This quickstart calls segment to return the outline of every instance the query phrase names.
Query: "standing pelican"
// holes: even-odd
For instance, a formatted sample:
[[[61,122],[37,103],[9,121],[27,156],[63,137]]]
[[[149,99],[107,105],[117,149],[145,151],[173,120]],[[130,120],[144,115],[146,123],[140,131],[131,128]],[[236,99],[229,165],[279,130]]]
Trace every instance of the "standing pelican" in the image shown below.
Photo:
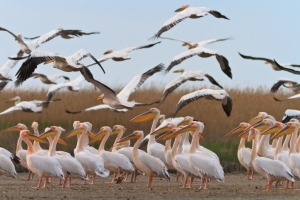
[[[125,142],[125,141],[137,138],[138,139],[135,144],[133,148],[132,155],[134,163],[137,168],[148,176],[148,182],[147,187],[152,187],[152,184],[153,176],[156,176],[164,178],[168,181],[170,180],[169,174],[168,173],[167,168],[163,162],[159,159],[156,157],[152,156],[148,154],[140,154],[138,150],[138,148],[142,141],[144,136],[143,131],[134,131],[133,133],[127,136],[120,140],[120,142]]]
[[[174,11],[176,12],[180,12],[165,22],[158,32],[153,36],[153,39],[160,37],[161,34],[169,30],[182,21],[187,18],[195,19],[203,17],[209,14],[210,14],[217,18],[223,18],[229,20],[226,16],[223,15],[219,12],[215,10],[209,9],[211,8],[201,7],[189,7],[189,5],[186,5],[186,4],[181,7],[178,9]]]

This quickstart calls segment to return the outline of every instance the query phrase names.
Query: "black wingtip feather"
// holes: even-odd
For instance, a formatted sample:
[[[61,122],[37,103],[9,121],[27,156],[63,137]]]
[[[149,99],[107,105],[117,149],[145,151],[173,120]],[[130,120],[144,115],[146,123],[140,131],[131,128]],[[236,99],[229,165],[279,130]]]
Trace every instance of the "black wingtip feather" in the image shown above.
[[[75,112],[70,111],[67,109],[64,111],[69,114],[77,114],[83,112],[81,111],[73,111]]]

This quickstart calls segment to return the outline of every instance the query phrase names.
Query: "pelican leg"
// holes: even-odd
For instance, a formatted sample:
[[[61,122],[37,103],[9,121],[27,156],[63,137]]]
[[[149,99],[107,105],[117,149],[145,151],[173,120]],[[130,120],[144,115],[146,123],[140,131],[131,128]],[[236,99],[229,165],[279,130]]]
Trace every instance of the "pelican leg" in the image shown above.
[[[147,187],[152,187],[153,176],[149,175],[151,176],[148,176],[148,182]]]
[[[94,182],[96,175],[92,175],[92,182],[89,184],[94,185]]]
[[[176,178],[175,182],[179,182],[179,177],[181,173],[177,171]]]
[[[274,181],[270,180],[269,179],[266,191],[270,192],[268,191],[270,191],[272,187],[272,182]]]
[[[250,180],[252,180],[254,176],[254,170],[250,170],[253,172],[252,173]]]
[[[287,179],[284,189],[288,189],[289,181]]]
[[[30,170],[31,174],[31,178],[30,179],[32,180],[34,176],[34,173],[31,171]]]
[[[127,182],[127,179],[129,175],[128,171],[126,174],[126,176],[124,182]]]
[[[182,188],[187,188],[187,183],[188,177],[185,176],[184,179]]]
[[[194,179],[195,178],[191,176],[190,179],[190,183],[188,187],[186,188],[192,188],[192,184]]]
[[[52,181],[52,177],[46,177],[47,183],[51,183]]]
[[[197,189],[201,190],[204,182],[204,177],[201,177],[201,183],[199,188]]]
[[[65,188],[66,184],[68,178],[65,178],[64,183],[63,181],[62,187]]]
[[[29,169],[28,174],[28,176],[27,181],[31,180],[31,173],[32,173]]]
[[[70,188],[71,182],[71,178],[69,178],[68,185],[67,187]]]
[[[134,173],[133,171],[132,181],[130,182],[136,182],[137,173],[137,169],[135,169]]]
[[[203,189],[208,189],[207,185],[208,185],[209,180],[210,179],[206,178],[205,185]]]
[[[62,183],[62,179],[60,177],[59,180],[58,185],[64,185]],[[64,182],[65,182],[65,181],[64,180]]]
[[[38,185],[35,187],[32,188],[40,188],[41,186],[42,181],[42,177],[39,177]]]
[[[294,181],[293,183],[292,181],[291,186],[291,187],[289,188],[294,189]]]
[[[46,177],[44,183],[43,187],[40,188],[46,188],[46,185],[48,181],[47,182],[47,178]]]

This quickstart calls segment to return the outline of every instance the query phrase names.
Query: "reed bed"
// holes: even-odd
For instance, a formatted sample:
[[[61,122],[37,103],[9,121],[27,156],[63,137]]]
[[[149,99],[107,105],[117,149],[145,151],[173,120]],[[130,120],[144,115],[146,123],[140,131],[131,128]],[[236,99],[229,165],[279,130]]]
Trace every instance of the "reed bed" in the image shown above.
[[[261,87],[255,89],[251,88],[237,89],[231,89],[227,90],[233,100],[233,109],[230,117],[227,117],[223,110],[220,102],[201,99],[190,104],[180,110],[177,116],[192,116],[196,119],[205,123],[205,127],[204,134],[207,139],[201,142],[201,144],[216,152],[220,156],[220,160],[224,163],[238,163],[236,153],[239,140],[236,136],[225,138],[224,135],[235,127],[241,122],[247,121],[258,114],[262,110],[272,115],[280,122],[286,109],[300,109],[300,105],[297,100],[292,101],[276,102],[273,98],[274,94],[269,92],[269,88]],[[11,114],[0,116],[0,130],[13,126],[20,122],[26,124],[31,130],[31,124],[34,120],[39,123],[39,129],[41,134],[46,126],[56,125],[65,128],[67,132],[73,129],[72,125],[74,120],[85,121],[90,121],[93,125],[93,130],[98,131],[103,125],[112,126],[117,124],[124,125],[127,129],[126,135],[135,130],[142,130],[148,135],[152,121],[141,123],[132,123],[129,120],[153,107],[160,109],[162,114],[170,115],[182,95],[189,93],[198,88],[186,89],[188,88],[180,89],[170,95],[162,105],[157,105],[136,107],[132,110],[125,113],[118,113],[107,110],[93,111],[85,113],[75,114],[69,114],[65,113],[65,109],[75,111],[87,108],[102,103],[95,100],[100,93],[92,87],[83,89],[78,92],[71,92],[66,90],[56,93],[53,99],[58,98],[62,100],[50,104],[48,108],[44,109],[42,113],[32,113],[16,112]],[[44,100],[47,92],[46,90],[33,90],[27,91],[15,90],[6,90],[1,93],[0,112],[13,105],[4,102],[18,95],[23,100]],[[130,97],[139,102],[153,102],[160,98],[163,91],[157,89],[158,84],[153,83],[144,86]],[[15,153],[16,142],[19,134],[15,133],[7,133],[1,132],[0,146],[9,150]],[[72,153],[76,143],[76,138],[68,140],[70,147],[57,147]],[[279,98],[282,98],[292,94],[281,91],[275,95]],[[108,143],[106,148],[110,147],[115,137],[112,137]],[[113,88],[118,92],[120,89]],[[99,143],[93,145],[97,147]]]

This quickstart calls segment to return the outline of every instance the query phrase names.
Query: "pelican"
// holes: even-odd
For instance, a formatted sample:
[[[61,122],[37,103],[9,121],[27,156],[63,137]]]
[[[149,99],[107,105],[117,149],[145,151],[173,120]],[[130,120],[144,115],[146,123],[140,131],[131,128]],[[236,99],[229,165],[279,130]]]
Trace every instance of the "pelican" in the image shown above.
[[[300,94],[295,94],[297,95],[293,95],[287,98],[283,99],[279,99],[275,97],[274,96],[274,100],[279,101],[283,101],[290,100],[299,99],[300,98]]]
[[[216,51],[208,49],[204,47],[205,45],[220,41],[224,41],[229,39],[231,38],[225,38],[221,39],[214,39],[202,41],[198,43],[192,43],[186,42],[183,44],[189,44],[189,49],[186,51],[174,57],[172,61],[165,71],[166,73],[170,71],[173,67],[179,64],[185,60],[194,56],[197,55],[200,57],[205,58],[212,56],[215,56],[220,66],[222,71],[230,78],[232,78],[231,68],[230,68],[228,60],[222,55]],[[174,39],[172,40],[176,40],[178,39]]]
[[[78,36],[89,35],[96,34],[100,34],[100,32],[83,32],[80,30],[65,30],[62,28],[57,29],[60,30],[59,35],[62,37],[60,38],[66,39],[70,39],[75,38],[72,36],[80,37]],[[28,38],[30,37],[25,37],[23,38],[31,40],[39,38],[41,36],[38,36],[34,37]]]
[[[199,189],[207,189],[208,181],[208,179],[214,178],[218,181],[224,182],[225,180],[224,173],[223,169],[218,160],[206,154],[197,151],[199,143],[199,137],[198,135],[199,133],[201,138],[204,127],[204,123],[200,122],[193,121],[188,124],[190,125],[185,126],[181,129],[179,131],[175,132],[175,134],[179,134],[184,133],[189,131],[193,131],[192,136],[193,134],[193,137],[190,148],[188,154],[188,162],[190,166],[201,178],[201,184],[199,188]],[[205,180],[206,178],[206,182],[204,188],[203,188],[203,184]]]
[[[0,115],[3,115],[12,113],[16,111],[30,112],[41,113],[43,109],[43,107],[47,107],[48,103],[50,102],[37,100],[27,101],[21,101],[21,98],[18,96],[15,97],[7,101],[7,103],[14,102],[15,102],[15,106],[11,107],[0,113]],[[52,102],[59,100],[60,99],[56,99],[52,101],[49,101]]]
[[[221,90],[205,89],[200,88],[200,89],[196,91],[185,95],[181,97],[181,98],[177,104],[171,115],[171,117],[174,117],[178,112],[181,109],[185,106],[192,102],[201,98],[204,98],[210,100],[215,100],[222,101],[222,106],[224,111],[228,117],[230,116],[232,108],[232,100],[229,95],[225,90]]]
[[[290,89],[291,90],[295,93],[296,93],[300,92],[300,86],[298,82],[285,78],[280,78],[273,86],[272,85],[271,92],[276,93],[281,86],[283,86]]]
[[[36,49],[42,44],[51,40],[56,37],[60,35],[64,35],[65,32],[68,35],[78,34],[78,32],[73,32],[73,33],[68,30],[64,31],[62,28],[55,30],[49,32],[43,35],[42,35],[35,39],[30,41],[23,41],[22,39],[22,35],[20,34],[16,35],[8,30],[4,28],[0,27],[0,31],[5,31],[12,35],[15,39],[16,40],[19,47],[24,53],[29,54]]]
[[[266,58],[256,57],[247,56],[240,53],[239,54],[240,56],[245,59],[258,60],[259,60],[265,61],[265,64],[269,64],[272,68],[273,70],[278,71],[282,70],[292,73],[296,74],[300,74],[300,71],[297,71],[292,69],[286,68],[286,66],[299,67],[300,67],[300,65],[292,64],[281,64],[281,65],[279,64],[274,60]]]
[[[38,175],[39,176],[39,180],[38,184],[36,188],[40,188],[41,186],[42,178],[45,177],[51,177],[53,176],[58,177],[64,180],[64,175],[61,166],[55,158],[42,156],[34,152],[32,143],[31,143],[29,139],[38,140],[40,141],[38,142],[43,142],[43,140],[30,134],[30,130],[22,130],[21,129],[20,134],[23,140],[27,145],[27,152],[26,156],[27,164],[29,168],[33,173]],[[41,188],[46,188],[46,178],[44,184],[45,185]]]
[[[206,16],[208,14],[210,14],[217,18],[223,18],[229,20],[226,16],[222,15],[220,12],[204,7],[189,7],[189,5],[183,5],[182,7],[174,11],[176,12],[180,12],[165,22],[162,27],[153,37],[154,39],[160,37],[161,34],[167,31],[172,28],[176,25],[182,21],[187,18],[195,19]]]
[[[163,64],[160,64],[142,74],[137,75],[119,92],[116,96],[123,105],[127,105],[128,104],[132,105],[132,108],[135,105],[152,105],[150,104],[143,104],[135,102],[128,102],[129,96],[137,90],[148,78],[156,73],[161,71],[165,68]],[[120,112],[125,112],[129,110],[126,108],[116,109],[105,102],[102,102],[106,104],[102,104],[95,106],[79,111],[72,112],[68,110],[65,111],[70,114],[75,114],[83,112],[87,112],[95,110],[105,109],[109,109],[113,111]],[[103,93],[103,94],[99,96],[96,100],[101,100],[106,101],[105,98],[112,98],[111,95],[106,96],[102,90],[100,89]]]
[[[20,158],[12,153],[5,149],[0,147],[0,161],[1,159],[0,166],[0,176],[3,175],[10,177],[16,178],[17,172],[16,172],[14,164],[11,162],[14,161],[18,164],[20,163]]]
[[[47,132],[43,133],[43,137],[51,137],[52,135],[56,135],[48,152],[48,156],[53,157],[57,160],[62,167],[63,172],[64,174],[65,180],[62,187],[66,187],[66,183],[69,179],[69,183],[67,187],[70,187],[71,182],[71,178],[81,178],[85,180],[88,180],[87,176],[82,166],[79,161],[71,156],[63,154],[60,154],[56,153],[56,146],[61,134],[64,129],[60,127],[55,126],[51,126],[49,130]]]
[[[0,84],[0,92],[4,89],[9,82],[7,81],[1,81]]]
[[[32,73],[30,77],[37,78],[39,78],[41,82],[43,82],[45,84],[57,84],[56,79],[60,78],[64,78],[66,81],[70,81],[69,77],[61,75],[62,74],[55,74],[47,76],[43,74],[39,73]]]
[[[246,168],[247,172],[247,178],[248,180],[252,180],[254,175],[254,171],[251,160],[251,149],[246,147],[245,144],[246,139],[245,137],[241,137],[241,139],[238,148],[237,156],[239,161],[242,166]],[[225,135],[225,137],[232,135],[239,132],[243,131],[252,125],[248,124],[250,123],[241,122],[240,125]],[[250,178],[250,174],[252,172],[251,176]]]
[[[251,127],[249,132],[248,141],[254,140],[252,147],[251,156],[252,163],[254,170],[268,180],[268,183],[266,191],[270,191],[272,186],[272,182],[278,180],[288,180],[294,182],[294,180],[293,175],[291,171],[282,161],[278,160],[274,160],[264,157],[259,157],[257,154],[257,142],[255,138],[259,137],[259,133],[258,129]]]
[[[17,64],[19,60],[8,60],[0,69],[0,80],[5,81],[9,81],[13,80],[9,77],[9,74],[8,76],[10,70]],[[21,57],[23,56],[23,51],[19,51],[16,56],[15,55],[11,57]]]
[[[167,168],[163,162],[159,159],[156,157],[152,156],[148,154],[140,154],[138,150],[138,148],[141,143],[143,139],[144,135],[143,131],[134,131],[133,133],[125,137],[118,142],[125,142],[125,141],[137,138],[138,139],[135,144],[133,148],[132,155],[134,163],[137,168],[148,176],[148,182],[147,187],[152,187],[152,184],[153,176],[156,176],[164,178],[168,181],[170,180],[170,177],[168,173]]]
[[[109,59],[111,59],[115,61],[124,61],[132,58],[129,55],[130,52],[136,50],[153,47],[154,46],[157,44],[161,43],[162,42],[157,42],[155,43],[154,43],[146,45],[134,47],[129,47],[121,50],[115,51],[114,51],[111,49],[107,50],[104,54],[104,56],[98,59],[99,64],[100,63],[105,61]],[[91,66],[96,64],[97,63],[94,63],[87,65],[87,67]]]
[[[286,123],[290,121],[290,119],[296,118],[294,119],[296,119],[300,118],[300,111],[298,110],[291,109],[287,109],[285,112],[285,113],[282,119],[282,123]]]
[[[111,128],[107,126],[103,126],[105,127],[101,127],[100,132],[94,137],[90,143],[92,143],[100,139],[102,139],[98,150],[98,154],[103,158],[104,162],[104,167],[110,171],[114,171],[114,177],[112,181],[111,182],[113,183],[117,177],[118,180],[120,176],[120,171],[128,172],[132,172],[135,170],[134,169],[129,159],[125,156],[121,154],[116,153],[107,151],[105,151],[104,147],[107,140],[110,135],[117,134],[118,132],[116,131],[112,132]]]
[[[78,62],[84,58],[89,57],[91,58],[100,66],[104,73],[106,73],[105,72],[101,65],[91,54],[86,51],[82,49],[81,49],[69,57],[62,57],[55,53],[36,50],[32,51],[28,57],[23,63],[21,67],[19,69],[16,74],[17,78],[17,80],[15,83],[16,87],[17,86],[21,85],[24,81],[28,79],[37,67],[38,65],[42,63],[47,64],[53,62],[53,67],[66,72],[81,71],[79,70],[85,66]]]
[[[83,76],[81,75],[75,79],[71,81],[66,81],[65,83],[61,83],[54,85],[53,85],[50,87],[49,88],[46,97],[46,101],[50,101],[55,94],[55,93],[61,89],[66,87],[69,91],[77,92],[79,91],[81,82],[85,80]]]
[[[185,71],[184,69],[181,69],[173,71],[175,73],[181,73],[181,75],[167,84],[164,89],[163,94],[161,98],[158,102],[159,103],[163,103],[169,94],[173,92],[174,90],[187,81],[203,81],[205,77],[213,84],[223,89],[223,87],[217,83],[217,82],[213,77],[206,73],[202,71]]]
[[[106,177],[110,174],[108,170],[104,168],[104,163],[103,159],[99,156],[90,152],[84,148],[84,141],[85,137],[84,137],[88,132],[89,126],[85,123],[77,123],[77,129],[75,129],[68,134],[65,138],[67,138],[80,133],[82,134],[78,137],[76,148],[75,154],[75,158],[79,161],[85,170],[86,174],[91,175],[92,175],[92,183],[90,184],[94,184],[94,180],[96,175],[102,177]]]

